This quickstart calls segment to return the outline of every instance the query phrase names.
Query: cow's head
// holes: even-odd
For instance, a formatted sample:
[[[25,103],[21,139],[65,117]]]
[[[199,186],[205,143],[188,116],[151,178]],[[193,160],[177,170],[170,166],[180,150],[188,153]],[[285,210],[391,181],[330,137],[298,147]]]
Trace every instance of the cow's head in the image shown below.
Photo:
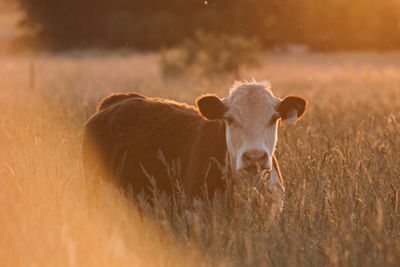
[[[231,90],[228,97],[221,99],[214,95],[207,95],[199,97],[196,102],[201,116],[208,120],[224,120],[226,123],[226,142],[232,170],[236,173],[244,173],[255,174],[262,170],[267,171],[272,171],[272,157],[276,145],[277,137],[277,125],[279,120],[286,123],[291,123],[296,121],[302,117],[305,112],[307,105],[307,101],[301,97],[295,96],[288,96],[283,99],[276,98],[270,90],[270,85],[267,83],[236,83]]]

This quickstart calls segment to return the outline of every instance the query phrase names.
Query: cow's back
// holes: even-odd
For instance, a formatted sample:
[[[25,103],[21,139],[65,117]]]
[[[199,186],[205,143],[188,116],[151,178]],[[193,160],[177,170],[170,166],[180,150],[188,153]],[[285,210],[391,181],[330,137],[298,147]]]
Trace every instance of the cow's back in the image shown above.
[[[145,97],[137,93],[113,93],[101,100],[97,106],[96,111],[96,112],[100,112],[100,111],[109,107],[112,105],[119,103],[122,101],[129,99],[136,98],[145,98]]]

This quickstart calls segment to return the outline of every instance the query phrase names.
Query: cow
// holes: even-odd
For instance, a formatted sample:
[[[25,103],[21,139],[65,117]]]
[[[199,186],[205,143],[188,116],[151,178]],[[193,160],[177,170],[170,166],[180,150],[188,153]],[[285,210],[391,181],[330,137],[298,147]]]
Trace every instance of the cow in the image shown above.
[[[271,91],[269,82],[236,82],[232,87],[228,97],[220,99],[216,94],[206,94],[197,98],[195,106],[164,99],[147,97],[136,93],[125,93],[111,94],[99,103],[95,114],[90,117],[84,126],[83,147],[83,165],[86,172],[106,177],[124,188],[131,188],[133,193],[150,192],[150,177],[155,178],[157,189],[173,195],[175,186],[178,182],[186,196],[190,199],[201,196],[203,187],[207,187],[208,197],[212,197],[218,191],[223,191],[226,185],[226,174],[236,177],[255,176],[267,179],[270,190],[277,188],[284,193],[284,184],[274,152],[277,140],[278,121],[289,123],[299,120],[305,113],[308,102],[302,97],[290,95],[282,99],[275,97]],[[179,168],[179,174],[172,177],[166,163],[175,163],[175,167]]]

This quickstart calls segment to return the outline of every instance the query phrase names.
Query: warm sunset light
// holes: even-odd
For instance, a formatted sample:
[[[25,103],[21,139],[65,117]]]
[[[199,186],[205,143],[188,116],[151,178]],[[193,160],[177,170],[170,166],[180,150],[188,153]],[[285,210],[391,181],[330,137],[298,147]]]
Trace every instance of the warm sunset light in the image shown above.
[[[0,0],[0,266],[400,266],[400,51],[400,0],[370,0],[338,1],[299,0],[295,1],[262,0],[258,1],[202,0],[194,1]]]

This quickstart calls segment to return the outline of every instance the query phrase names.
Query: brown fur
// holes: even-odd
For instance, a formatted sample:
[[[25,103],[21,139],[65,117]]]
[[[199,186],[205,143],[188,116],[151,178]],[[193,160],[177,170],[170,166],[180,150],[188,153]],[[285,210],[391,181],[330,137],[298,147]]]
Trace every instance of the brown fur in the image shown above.
[[[207,94],[198,98],[196,101],[196,104],[200,112],[203,117],[209,120],[222,119],[224,115],[225,111],[225,109],[224,105],[219,98],[215,95],[211,94]]]
[[[225,127],[223,120],[209,121],[202,118],[195,107],[166,100],[145,97],[135,94],[114,94],[104,99],[99,105],[98,111],[85,123],[83,146],[83,163],[86,172],[94,173],[101,176],[110,177],[124,188],[132,187],[134,193],[138,193],[142,190],[148,191],[150,185],[148,177],[144,174],[143,167],[147,173],[156,179],[158,189],[171,195],[175,181],[169,177],[165,167],[159,157],[160,150],[170,164],[175,160],[179,160],[181,167],[180,183],[188,197],[193,197],[201,193],[202,186],[205,181],[211,196],[217,189],[222,189],[224,184],[219,168],[213,159],[223,166],[226,152]]]

